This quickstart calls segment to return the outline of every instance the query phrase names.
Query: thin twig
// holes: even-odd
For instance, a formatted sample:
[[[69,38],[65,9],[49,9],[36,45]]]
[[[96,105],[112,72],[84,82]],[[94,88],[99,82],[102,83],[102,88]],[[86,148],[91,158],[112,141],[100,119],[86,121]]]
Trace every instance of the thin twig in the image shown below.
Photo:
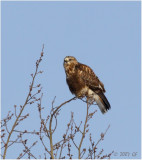
[[[51,158],[54,159],[53,149],[53,145],[52,134],[52,127],[51,129],[52,125],[52,122],[54,114],[64,105],[67,103],[69,103],[71,101],[76,99],[76,97],[73,98],[63,103],[58,107],[57,108],[52,114],[50,120],[49,128],[50,138],[50,144],[51,154]]]
[[[89,105],[87,102],[87,106],[86,119],[84,125],[84,127],[82,137],[79,145],[78,152],[78,159],[81,159],[81,148],[84,137],[85,137],[86,127],[88,119],[88,115]]]
[[[32,87],[33,87],[36,75],[37,75],[39,64],[40,63],[42,59],[41,58],[43,55],[43,51],[42,53],[39,60],[36,62],[36,70],[33,77],[32,82],[30,87],[29,92],[28,94],[25,102],[21,109],[21,110],[15,121],[9,134],[7,140],[4,151],[3,159],[5,159],[8,146],[11,136],[13,132],[13,131],[17,125],[17,123],[24,109],[27,104],[32,91]],[[44,47],[45,46],[43,46],[42,51]]]

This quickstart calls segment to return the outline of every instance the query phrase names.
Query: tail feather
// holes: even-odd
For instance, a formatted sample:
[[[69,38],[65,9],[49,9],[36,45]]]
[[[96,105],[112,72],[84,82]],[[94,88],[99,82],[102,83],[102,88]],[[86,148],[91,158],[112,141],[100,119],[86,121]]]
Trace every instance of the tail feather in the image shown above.
[[[100,93],[96,93],[94,96],[94,98],[101,111],[103,114],[107,112],[111,107],[110,104],[105,96],[103,92],[98,92]]]

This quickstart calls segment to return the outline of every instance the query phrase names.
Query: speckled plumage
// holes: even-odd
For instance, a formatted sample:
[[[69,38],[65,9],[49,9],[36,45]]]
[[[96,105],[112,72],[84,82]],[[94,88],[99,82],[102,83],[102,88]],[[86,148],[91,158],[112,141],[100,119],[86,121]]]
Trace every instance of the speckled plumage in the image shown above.
[[[85,96],[90,99],[96,101],[102,113],[108,112],[106,111],[110,109],[110,105],[107,99],[104,94],[105,93],[105,89],[103,84],[95,74],[92,69],[88,66],[80,63],[76,60],[76,58],[71,56],[67,56],[64,60],[64,65],[66,76],[66,80],[70,90],[72,94],[75,94],[79,99],[79,97],[83,97]]]

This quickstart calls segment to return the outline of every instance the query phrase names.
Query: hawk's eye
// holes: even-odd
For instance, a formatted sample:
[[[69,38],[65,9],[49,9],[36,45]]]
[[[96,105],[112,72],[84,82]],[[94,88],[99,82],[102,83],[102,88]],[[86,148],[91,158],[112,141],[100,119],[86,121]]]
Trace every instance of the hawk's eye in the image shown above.
[[[70,62],[72,59],[69,59]]]

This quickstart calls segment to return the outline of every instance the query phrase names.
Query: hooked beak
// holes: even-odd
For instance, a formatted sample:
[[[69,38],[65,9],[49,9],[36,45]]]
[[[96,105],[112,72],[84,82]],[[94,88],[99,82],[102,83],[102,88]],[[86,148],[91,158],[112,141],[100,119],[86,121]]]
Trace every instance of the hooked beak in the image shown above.
[[[64,63],[67,63],[67,60],[64,60]]]

